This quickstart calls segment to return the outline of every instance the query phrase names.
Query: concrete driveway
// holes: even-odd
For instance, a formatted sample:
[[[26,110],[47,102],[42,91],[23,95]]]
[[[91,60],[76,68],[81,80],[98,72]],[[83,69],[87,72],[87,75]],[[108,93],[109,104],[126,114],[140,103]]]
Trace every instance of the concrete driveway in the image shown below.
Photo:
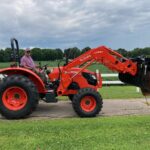
[[[130,115],[140,115],[149,114],[150,116],[150,106],[149,106],[146,104],[144,99],[136,99],[124,100],[118,99],[120,100],[104,100],[103,108],[98,117],[103,116],[111,116]],[[78,117],[74,111],[72,107],[72,105],[70,101],[60,101],[57,103],[48,103],[40,102],[38,107],[37,110],[32,113],[28,118],[29,119],[34,119],[51,118],[65,118],[74,117]],[[2,119],[4,118],[0,116],[1,120]],[[149,101],[150,103],[150,100]]]
[[[140,115],[149,114],[150,116],[150,106],[149,106],[144,102],[147,102],[143,99],[132,99],[130,100],[104,100],[103,108],[98,117],[103,116],[108,116],[127,115]],[[72,103],[69,101],[60,101],[57,103],[52,103],[50,104],[41,102],[38,107],[36,111],[31,114],[30,118],[65,118],[74,117],[78,117],[74,111],[72,107]],[[150,100],[149,101],[150,103]]]

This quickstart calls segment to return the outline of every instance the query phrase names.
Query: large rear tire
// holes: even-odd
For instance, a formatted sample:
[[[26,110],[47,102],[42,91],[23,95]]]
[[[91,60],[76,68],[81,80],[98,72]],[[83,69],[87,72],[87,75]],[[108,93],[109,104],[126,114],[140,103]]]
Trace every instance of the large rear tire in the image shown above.
[[[39,98],[38,90],[37,89],[31,80],[24,76],[20,75],[10,75],[12,76],[8,76],[0,85],[0,113],[5,117],[8,119],[17,119],[24,118],[31,114],[33,110],[35,110],[38,104]]]
[[[77,94],[74,95],[72,103],[74,109],[77,114],[81,117],[94,117],[101,111],[103,104],[101,95],[96,91],[94,89],[88,88],[82,88],[84,89],[80,89]]]

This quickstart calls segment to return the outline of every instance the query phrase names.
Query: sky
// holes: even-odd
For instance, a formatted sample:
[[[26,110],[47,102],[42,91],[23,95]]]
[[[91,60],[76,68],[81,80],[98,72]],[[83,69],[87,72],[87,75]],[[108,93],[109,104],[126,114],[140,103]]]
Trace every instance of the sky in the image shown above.
[[[124,48],[128,50],[131,50],[138,47],[150,47],[150,0],[82,0],[12,0],[0,0],[0,48],[10,47],[10,38],[14,37],[18,39],[21,48],[29,47],[52,48],[59,48],[63,49],[71,47],[76,47],[83,48],[89,46],[93,48],[102,45],[104,45],[113,49]]]

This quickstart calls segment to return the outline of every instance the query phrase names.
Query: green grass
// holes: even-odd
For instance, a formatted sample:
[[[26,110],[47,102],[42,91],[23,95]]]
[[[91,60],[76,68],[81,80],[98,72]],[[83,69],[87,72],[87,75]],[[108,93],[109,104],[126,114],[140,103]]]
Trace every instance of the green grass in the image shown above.
[[[106,117],[86,119],[75,118],[54,120],[32,120],[10,121],[6,120],[0,121],[0,150],[52,150],[87,150],[141,150],[149,150],[150,144],[150,120],[149,116],[125,116],[123,117]],[[141,93],[136,93],[136,88],[132,86],[106,86],[99,90],[104,100],[105,99],[116,99],[141,98],[143,97]],[[90,69],[93,71],[98,68],[104,73],[110,72],[108,69],[101,65],[94,64],[96,65],[92,65]],[[52,67],[56,66],[57,62],[42,62],[43,65],[47,63]],[[9,63],[0,63],[0,67],[4,68],[9,66]]]
[[[102,73],[112,73],[112,71],[103,65],[99,64],[94,64],[90,66],[89,65],[88,69],[95,72],[96,69],[100,69],[98,70]]]
[[[136,87],[132,86],[103,86],[100,90],[99,88],[99,93],[100,93],[103,99],[103,100],[108,99],[125,99],[129,100],[127,99],[145,98],[142,94],[141,92],[136,92]],[[64,101],[69,99],[67,98],[69,97],[64,96],[62,96],[60,97],[57,98]]]
[[[99,90],[99,91],[103,98],[104,99],[122,99],[137,98],[144,98],[144,97],[141,92],[137,93],[139,92],[136,92],[136,87],[132,86],[105,86],[103,87]]]
[[[43,65],[48,64],[48,66],[55,67],[57,67],[59,61],[41,61],[42,66]],[[1,62],[0,63],[0,68],[5,68],[10,66],[10,62],[3,62],[5,63]],[[34,63],[39,64],[40,61],[37,61]],[[60,64],[63,65],[63,62]]]
[[[108,69],[104,66],[99,64],[94,64],[89,67],[88,68],[89,70],[94,71],[97,69],[98,69],[103,73],[107,73],[112,72],[112,71]],[[43,65],[48,64],[48,66],[53,67],[57,67],[59,62],[60,61],[41,61],[42,66]],[[3,62],[5,63],[1,62],[0,63],[0,68],[5,68],[10,66],[10,62]],[[62,65],[63,67],[64,61],[61,61],[60,65]],[[40,61],[36,61],[36,64],[39,64]]]
[[[12,121],[0,121],[0,149],[5,150],[101,150],[99,149],[106,150],[149,150],[150,146],[150,116],[133,116],[131,117],[127,116],[122,117],[106,117],[86,119],[74,118],[54,120],[38,120],[30,121],[32,120]]]
[[[1,62],[0,63],[0,68],[5,68],[10,66],[10,63],[8,62],[3,62],[5,63]]]

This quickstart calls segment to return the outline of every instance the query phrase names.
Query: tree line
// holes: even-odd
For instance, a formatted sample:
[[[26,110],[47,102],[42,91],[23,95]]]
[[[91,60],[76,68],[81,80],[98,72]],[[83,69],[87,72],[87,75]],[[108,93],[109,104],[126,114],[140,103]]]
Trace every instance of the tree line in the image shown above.
[[[37,61],[46,61],[50,60],[52,61],[56,60],[60,60],[64,58],[66,55],[69,59],[73,59],[79,56],[92,48],[88,47],[86,47],[82,49],[76,48],[78,47],[72,47],[74,48],[70,48],[63,50],[58,48],[56,49],[47,49],[35,48],[31,49],[31,53],[34,60]],[[150,57],[150,47],[147,47],[143,48],[136,48],[132,50],[129,51],[125,49],[120,48],[116,50],[118,52],[123,55],[123,56],[128,58],[132,58],[140,56],[145,56]],[[0,52],[0,62],[7,62],[11,61],[11,57],[12,51],[10,48],[5,48],[7,49],[1,49]],[[24,53],[24,50],[22,49],[21,48],[19,52],[20,56],[21,57],[22,57]]]

